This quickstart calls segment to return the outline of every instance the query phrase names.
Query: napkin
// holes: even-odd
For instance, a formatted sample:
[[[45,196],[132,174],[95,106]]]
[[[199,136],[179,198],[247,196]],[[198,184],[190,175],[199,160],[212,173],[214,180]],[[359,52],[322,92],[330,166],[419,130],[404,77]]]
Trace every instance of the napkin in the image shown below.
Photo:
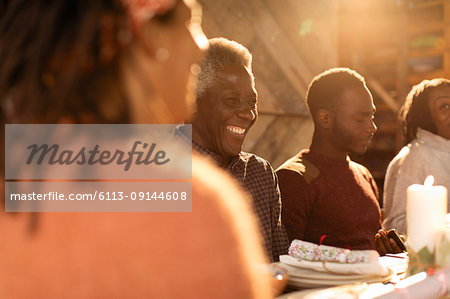
[[[377,251],[373,250],[352,250],[330,246],[316,244],[300,240],[293,240],[289,248],[288,255],[280,255],[280,262],[296,268],[311,269],[316,271],[333,273],[338,274],[358,274],[380,276],[388,275],[390,271],[379,263],[379,255]]]
[[[290,246],[288,251],[289,255],[295,257],[299,258],[303,260],[316,261],[325,261],[347,263],[364,263],[369,262],[369,259],[371,252],[370,250],[351,250],[337,247],[322,245],[300,240],[293,240]]]

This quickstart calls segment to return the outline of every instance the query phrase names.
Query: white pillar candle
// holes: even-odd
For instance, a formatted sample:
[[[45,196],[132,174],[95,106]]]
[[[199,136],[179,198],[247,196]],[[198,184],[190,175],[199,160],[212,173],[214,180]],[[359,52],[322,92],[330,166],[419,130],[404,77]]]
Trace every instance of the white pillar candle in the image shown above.
[[[447,189],[442,186],[433,186],[434,177],[428,176],[424,185],[415,184],[407,187],[407,209],[406,213],[407,219],[407,224],[408,246],[417,253],[426,246],[432,252],[433,252],[437,236],[444,226],[445,222],[445,216],[447,212]]]

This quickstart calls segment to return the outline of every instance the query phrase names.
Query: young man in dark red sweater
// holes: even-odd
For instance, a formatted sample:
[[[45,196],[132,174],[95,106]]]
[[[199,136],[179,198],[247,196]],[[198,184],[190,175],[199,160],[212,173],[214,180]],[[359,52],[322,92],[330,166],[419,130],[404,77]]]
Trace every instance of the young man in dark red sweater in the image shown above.
[[[381,229],[380,208],[378,202],[378,189],[369,171],[363,166],[351,160],[348,155],[349,152],[364,154],[376,130],[373,120],[375,108],[371,94],[366,85],[363,77],[353,70],[342,68],[335,68],[327,71],[314,78],[308,89],[306,101],[314,122],[314,134],[310,148],[302,151],[284,163],[277,171],[283,206],[282,215],[283,223],[290,240],[297,239],[339,247],[354,249],[377,249],[381,255],[390,252],[401,252],[396,243]]]

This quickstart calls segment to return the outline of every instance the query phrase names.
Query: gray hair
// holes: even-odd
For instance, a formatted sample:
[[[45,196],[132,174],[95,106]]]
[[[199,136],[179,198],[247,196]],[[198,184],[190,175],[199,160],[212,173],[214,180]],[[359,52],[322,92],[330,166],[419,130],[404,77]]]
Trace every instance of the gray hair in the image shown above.
[[[252,55],[247,48],[235,41],[232,41],[222,37],[216,38],[209,39],[209,48],[203,60],[200,65],[201,71],[199,74],[197,84],[197,100],[204,95],[207,89],[211,86],[215,79],[217,68],[223,67],[234,64],[238,64],[248,68],[251,72],[252,62]]]

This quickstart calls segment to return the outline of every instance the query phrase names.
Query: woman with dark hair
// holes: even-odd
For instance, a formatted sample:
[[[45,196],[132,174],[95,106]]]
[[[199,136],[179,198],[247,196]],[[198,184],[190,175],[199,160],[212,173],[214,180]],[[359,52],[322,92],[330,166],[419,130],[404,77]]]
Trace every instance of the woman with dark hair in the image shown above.
[[[192,188],[192,213],[4,213],[4,189],[0,190],[0,237],[0,298],[264,298],[272,296],[265,279],[253,266],[265,262],[261,242],[244,196],[229,178],[197,157],[193,157]],[[181,123],[190,116],[199,58],[208,44],[201,28],[201,9],[195,0],[136,0],[34,1],[19,0],[2,2],[0,14],[0,117],[3,123],[154,123]],[[3,168],[0,187],[5,188]],[[0,156],[5,157],[2,145]]]
[[[412,184],[423,184],[427,175],[434,175],[435,185],[443,185],[450,189],[450,80],[444,79],[434,79],[432,80],[425,80],[411,89],[401,110],[401,118],[405,145],[389,165],[385,179],[384,200],[385,217],[384,224],[386,228],[394,228],[402,233],[406,233],[406,188]]]

